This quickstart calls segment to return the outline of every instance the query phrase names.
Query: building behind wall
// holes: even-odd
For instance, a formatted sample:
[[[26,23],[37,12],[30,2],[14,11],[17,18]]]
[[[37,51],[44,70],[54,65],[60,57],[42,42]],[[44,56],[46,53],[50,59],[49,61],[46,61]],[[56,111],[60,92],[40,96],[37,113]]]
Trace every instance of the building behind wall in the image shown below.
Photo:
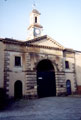
[[[74,49],[67,49],[56,41],[47,35],[42,35],[42,31],[43,27],[40,23],[40,13],[35,9],[33,9],[30,15],[30,24],[28,28],[29,33],[28,37],[26,41],[21,41],[8,38],[0,38],[0,88],[1,88],[5,89],[6,93],[9,97],[9,98],[16,97],[20,97],[18,98],[25,97],[30,98],[37,97],[56,96],[60,95],[73,94],[81,94],[81,63],[80,58],[81,60],[81,52],[73,50]]]

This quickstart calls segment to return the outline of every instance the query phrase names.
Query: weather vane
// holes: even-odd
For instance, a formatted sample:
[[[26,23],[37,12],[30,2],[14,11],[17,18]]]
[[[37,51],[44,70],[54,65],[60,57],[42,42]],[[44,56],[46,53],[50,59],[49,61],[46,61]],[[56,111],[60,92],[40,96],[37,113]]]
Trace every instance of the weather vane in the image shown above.
[[[34,10],[36,7],[36,2],[37,1],[33,0],[33,5],[32,6]]]

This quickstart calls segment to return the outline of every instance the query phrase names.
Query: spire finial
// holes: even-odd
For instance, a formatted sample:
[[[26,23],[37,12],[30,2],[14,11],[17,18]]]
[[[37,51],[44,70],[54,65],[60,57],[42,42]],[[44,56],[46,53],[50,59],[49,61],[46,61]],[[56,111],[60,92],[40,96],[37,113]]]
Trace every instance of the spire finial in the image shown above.
[[[33,0],[33,6],[32,6],[34,10],[36,7],[36,5],[35,0]]]

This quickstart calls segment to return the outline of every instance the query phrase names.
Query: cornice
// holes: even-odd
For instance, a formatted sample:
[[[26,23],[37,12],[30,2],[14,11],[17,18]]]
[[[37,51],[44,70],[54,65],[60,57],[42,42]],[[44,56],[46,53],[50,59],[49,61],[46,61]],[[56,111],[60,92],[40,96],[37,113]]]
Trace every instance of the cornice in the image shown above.
[[[59,48],[46,46],[40,45],[35,45],[26,43],[26,46],[29,47],[42,48],[46,49],[55,50],[63,51],[63,49]]]
[[[19,45],[24,45],[24,43],[25,42],[16,40],[9,38],[4,38],[6,39],[2,39],[2,41],[4,44],[8,44]]]
[[[68,48],[66,48],[62,51],[64,52],[68,52],[75,53],[75,50]]]
[[[72,49],[66,48],[63,49],[62,47],[60,48],[53,47],[41,45],[35,45],[30,43],[32,43],[40,41],[44,39],[51,39],[49,36],[45,35],[40,37],[39,37],[26,41],[20,41],[15,39],[9,38],[0,38],[0,42],[3,42],[5,44],[10,44],[23,46],[30,47],[41,48],[55,50],[59,50],[65,52],[69,52],[73,53],[77,52],[81,53],[81,51],[77,51]],[[56,43],[57,43],[58,46],[58,43],[54,41]]]
[[[30,28],[38,27],[39,28],[43,28],[43,26],[37,23],[35,24],[33,24],[28,27],[28,31]]]

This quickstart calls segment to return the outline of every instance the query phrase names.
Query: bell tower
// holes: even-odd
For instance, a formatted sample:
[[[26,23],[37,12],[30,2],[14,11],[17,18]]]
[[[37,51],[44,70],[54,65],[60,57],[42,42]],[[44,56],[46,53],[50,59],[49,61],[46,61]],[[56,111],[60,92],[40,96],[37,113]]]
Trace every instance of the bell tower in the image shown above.
[[[28,40],[33,39],[37,37],[40,37],[42,34],[42,30],[43,28],[41,24],[40,23],[40,15],[41,15],[37,9],[33,9],[30,15],[30,23],[28,29]]]

